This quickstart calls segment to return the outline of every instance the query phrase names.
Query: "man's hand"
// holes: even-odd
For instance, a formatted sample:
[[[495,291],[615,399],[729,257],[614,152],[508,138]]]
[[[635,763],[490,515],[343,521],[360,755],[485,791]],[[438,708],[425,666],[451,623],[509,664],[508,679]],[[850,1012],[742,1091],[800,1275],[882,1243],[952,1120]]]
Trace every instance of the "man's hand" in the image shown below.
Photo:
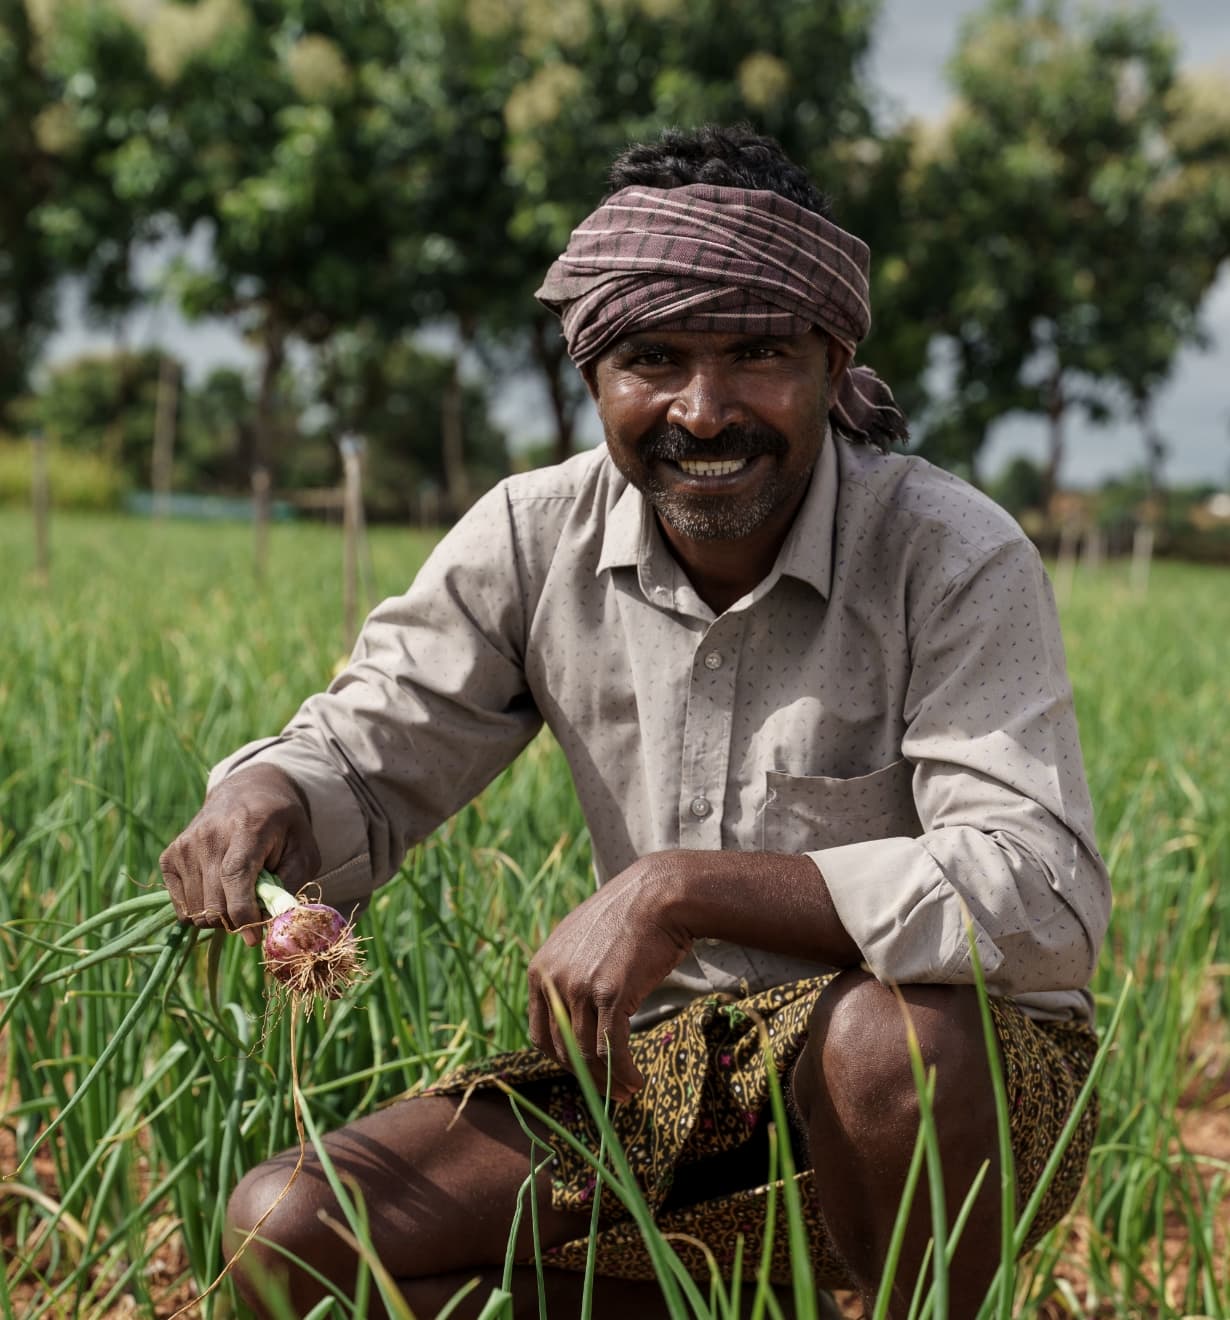
[[[202,928],[219,927],[238,932],[249,946],[259,943],[262,914],[255,895],[255,885],[262,868],[277,874],[284,887],[295,893],[316,876],[321,865],[304,800],[297,786],[284,772],[270,765],[258,764],[238,771],[219,782],[189,825],[161,855],[160,866],[178,918]]]
[[[671,850],[645,856],[603,886],[559,924],[530,964],[530,1033],[533,1043],[549,1056],[570,1067],[546,987],[553,983],[586,1062],[600,1087],[605,1087],[609,1057],[614,1099],[625,1100],[643,1083],[628,1050],[629,1020],[651,990],[689,954],[694,938],[710,937],[840,968],[860,965],[861,951],[840,921],[821,873],[807,855],[691,850]]]
[[[572,1068],[547,987],[554,987],[582,1054],[601,1092],[606,1090],[609,1060],[612,1097],[623,1102],[644,1083],[629,1053],[630,1018],[649,993],[691,950],[691,938],[674,916],[677,853],[665,852],[643,857],[611,880],[562,920],[529,965],[529,1034],[535,1046],[567,1067]]]

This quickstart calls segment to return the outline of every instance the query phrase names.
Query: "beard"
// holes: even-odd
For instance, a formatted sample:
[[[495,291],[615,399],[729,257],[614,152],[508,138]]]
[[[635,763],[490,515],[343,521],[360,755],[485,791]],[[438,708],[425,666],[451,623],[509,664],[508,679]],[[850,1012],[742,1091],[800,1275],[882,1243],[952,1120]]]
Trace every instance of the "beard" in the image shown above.
[[[642,436],[636,447],[642,464],[638,480],[627,474],[669,526],[690,539],[702,541],[736,539],[752,534],[797,494],[799,477],[784,471],[780,461],[790,450],[787,439],[771,427],[752,425],[729,426],[713,438],[699,440],[684,428],[671,424],[656,429]],[[765,454],[777,460],[759,488],[751,494],[699,495],[680,491],[655,474],[653,466],[657,461],[677,462],[691,458],[732,459],[753,459]]]

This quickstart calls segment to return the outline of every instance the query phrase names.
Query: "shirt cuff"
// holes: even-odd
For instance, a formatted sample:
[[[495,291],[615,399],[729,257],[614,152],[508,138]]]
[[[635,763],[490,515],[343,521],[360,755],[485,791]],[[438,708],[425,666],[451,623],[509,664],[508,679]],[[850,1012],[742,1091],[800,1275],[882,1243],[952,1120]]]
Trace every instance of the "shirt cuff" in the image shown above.
[[[207,793],[233,772],[258,763],[276,766],[291,778],[306,798],[313,835],[321,857],[321,870],[313,883],[320,887],[321,900],[345,913],[364,902],[375,888],[364,817],[343,777],[285,736],[273,736],[250,742],[214,766],[208,777]]]
[[[975,945],[988,983],[1003,961],[1003,955],[983,928],[971,918],[959,894],[918,838],[895,837],[833,847],[807,853],[823,876],[840,921],[858,946],[871,973],[883,983],[972,983],[974,979],[966,924],[972,925]]]

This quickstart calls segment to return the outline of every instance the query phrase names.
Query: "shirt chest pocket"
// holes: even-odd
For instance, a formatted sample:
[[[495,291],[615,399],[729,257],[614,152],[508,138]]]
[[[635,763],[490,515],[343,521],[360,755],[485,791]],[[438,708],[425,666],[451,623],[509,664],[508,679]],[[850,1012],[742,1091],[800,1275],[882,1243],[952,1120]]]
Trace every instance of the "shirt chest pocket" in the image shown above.
[[[762,844],[764,851],[799,853],[887,837],[915,837],[922,832],[912,794],[912,766],[906,759],[900,759],[868,775],[842,779],[820,776],[795,776],[773,771],[767,772]]]

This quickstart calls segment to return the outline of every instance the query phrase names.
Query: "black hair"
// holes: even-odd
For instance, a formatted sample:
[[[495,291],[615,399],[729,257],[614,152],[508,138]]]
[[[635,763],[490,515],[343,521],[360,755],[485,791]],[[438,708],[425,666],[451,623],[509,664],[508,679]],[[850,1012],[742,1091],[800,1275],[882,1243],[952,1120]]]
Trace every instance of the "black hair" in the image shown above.
[[[833,217],[829,201],[803,169],[788,158],[779,143],[770,136],[759,134],[747,123],[728,126],[708,124],[692,131],[666,127],[656,142],[631,144],[614,159],[607,177],[611,194],[631,185],[670,188],[699,183],[774,192],[830,221]]]

